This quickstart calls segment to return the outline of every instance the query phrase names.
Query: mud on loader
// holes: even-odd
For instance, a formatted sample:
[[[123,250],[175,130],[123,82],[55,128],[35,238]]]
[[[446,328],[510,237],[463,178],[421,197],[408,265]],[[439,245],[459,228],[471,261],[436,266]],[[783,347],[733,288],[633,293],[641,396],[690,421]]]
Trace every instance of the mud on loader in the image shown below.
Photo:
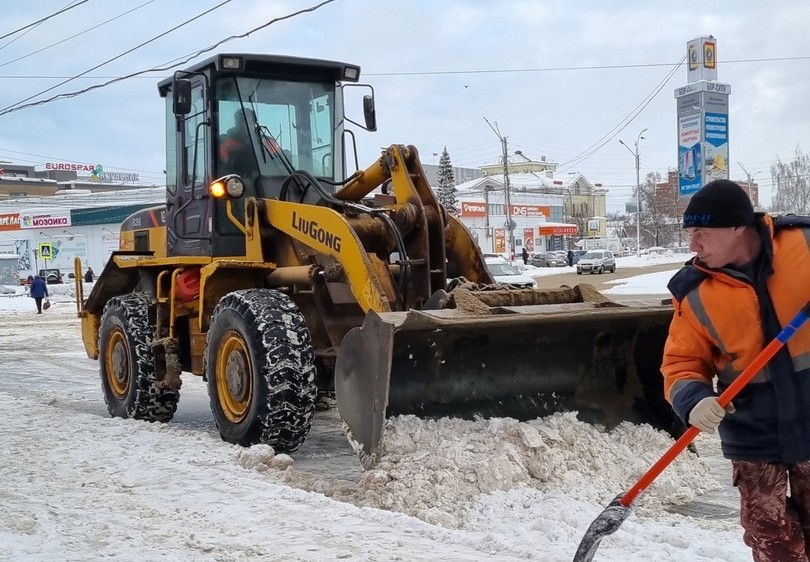
[[[394,415],[533,418],[561,410],[577,410],[584,419],[609,425],[628,419],[670,429],[674,419],[662,396],[659,363],[672,308],[663,305],[619,306],[586,285],[547,291],[510,289],[494,284],[474,238],[459,220],[437,204],[413,146],[392,145],[369,168],[346,174],[346,153],[356,152],[347,122],[370,131],[376,129],[373,91],[362,99],[365,126],[343,114],[343,99],[350,87],[358,88],[359,67],[337,62],[265,55],[220,55],[206,60],[158,84],[167,108],[167,204],[132,214],[121,226],[120,250],[113,253],[86,299],[77,281],[77,303],[87,356],[99,360],[103,393],[111,416],[167,422],[178,407],[182,371],[204,377],[214,418],[223,440],[243,445],[266,443],[281,451],[294,451],[302,444],[313,420],[317,392],[333,391],[351,440],[367,468],[378,460],[386,417]],[[77,280],[83,268],[77,259]]]

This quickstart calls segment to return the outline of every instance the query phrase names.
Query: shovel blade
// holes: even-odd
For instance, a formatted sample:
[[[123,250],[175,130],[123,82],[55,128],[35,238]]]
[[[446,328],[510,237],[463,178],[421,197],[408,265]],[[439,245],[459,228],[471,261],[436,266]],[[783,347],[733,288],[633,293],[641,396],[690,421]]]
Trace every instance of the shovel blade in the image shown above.
[[[619,494],[590,525],[581,541],[574,557],[573,562],[591,562],[593,559],[601,541],[605,537],[616,532],[621,525],[627,518],[631,512],[631,508],[623,506],[620,502],[624,494]]]

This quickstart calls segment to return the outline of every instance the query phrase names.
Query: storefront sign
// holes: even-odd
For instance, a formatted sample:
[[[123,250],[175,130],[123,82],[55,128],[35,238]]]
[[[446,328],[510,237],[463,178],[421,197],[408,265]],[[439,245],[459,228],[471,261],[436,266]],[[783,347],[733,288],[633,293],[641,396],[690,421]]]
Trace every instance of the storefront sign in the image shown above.
[[[20,230],[20,217],[19,213],[6,213],[4,214],[0,214],[0,231],[11,230]]]
[[[486,217],[486,203],[482,201],[483,202],[471,201],[461,201],[461,216],[468,217]]]
[[[85,164],[79,163],[53,163],[49,162],[44,165],[46,170],[75,171],[79,171],[94,172],[96,165]]]
[[[45,170],[72,171],[77,172],[77,179],[88,179],[92,181],[115,182],[130,182],[135,183],[139,182],[139,174],[135,173],[113,172],[104,171],[103,165],[97,164],[71,163],[61,163],[49,162],[45,164]]]
[[[561,235],[565,236],[570,235],[578,235],[578,230],[576,225],[540,225],[539,230],[541,236],[546,236]]]
[[[69,212],[66,213],[53,213],[31,214],[20,214],[20,219],[19,223],[21,229],[43,228],[54,227],[63,227],[71,225],[70,214]]]
[[[550,217],[550,206],[531,205],[511,205],[511,213],[513,216],[524,217]]]

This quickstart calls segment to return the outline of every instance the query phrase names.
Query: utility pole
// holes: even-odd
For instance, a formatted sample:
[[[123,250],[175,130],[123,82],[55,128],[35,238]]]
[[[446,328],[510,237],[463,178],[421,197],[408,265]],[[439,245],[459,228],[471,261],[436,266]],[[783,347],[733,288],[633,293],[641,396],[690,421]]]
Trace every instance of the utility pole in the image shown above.
[[[738,164],[746,175],[747,177],[747,187],[746,189],[749,199],[751,199],[751,194],[753,187],[753,179],[760,171],[755,172],[752,176],[746,169],[742,164],[743,163],[738,162]]]
[[[501,142],[502,146],[502,155],[504,174],[504,192],[506,221],[504,225],[506,229],[506,249],[507,259],[511,261],[513,258],[512,253],[514,250],[514,245],[513,224],[511,211],[510,192],[509,174],[508,167],[508,156],[507,139],[501,135],[496,122],[494,127],[485,117],[483,118],[496,134]]]
[[[640,166],[639,145],[639,141],[646,138],[641,135],[649,129],[645,128],[639,134],[635,142],[635,153],[620,139],[619,142],[633,154],[635,159],[636,175],[636,210],[637,242],[636,253],[637,257],[640,257],[640,242],[641,244],[640,229],[641,206],[640,197]]]

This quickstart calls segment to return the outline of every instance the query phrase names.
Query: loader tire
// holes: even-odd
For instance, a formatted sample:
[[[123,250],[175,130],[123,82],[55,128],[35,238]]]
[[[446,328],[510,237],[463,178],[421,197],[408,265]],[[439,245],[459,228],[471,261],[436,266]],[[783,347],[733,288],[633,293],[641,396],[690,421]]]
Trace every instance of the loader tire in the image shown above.
[[[104,308],[99,329],[100,370],[103,393],[108,410],[112,417],[130,418],[155,422],[169,422],[175,414],[179,397],[179,391],[161,387],[157,378],[153,349],[151,345],[155,329],[154,322],[149,315],[149,302],[145,294],[131,293],[110,299]]]
[[[310,429],[314,412],[317,391],[315,383],[316,369],[310,334],[303,316],[289,297],[275,290],[252,289],[232,292],[223,297],[213,312],[206,343],[205,366],[211,408],[221,436],[224,441],[245,446],[261,443],[268,444],[278,452],[292,452],[300,447]]]

